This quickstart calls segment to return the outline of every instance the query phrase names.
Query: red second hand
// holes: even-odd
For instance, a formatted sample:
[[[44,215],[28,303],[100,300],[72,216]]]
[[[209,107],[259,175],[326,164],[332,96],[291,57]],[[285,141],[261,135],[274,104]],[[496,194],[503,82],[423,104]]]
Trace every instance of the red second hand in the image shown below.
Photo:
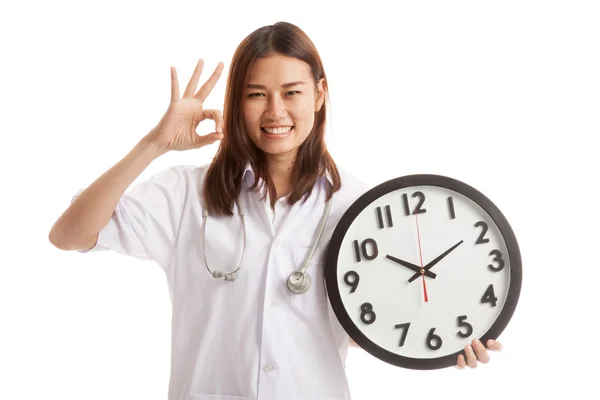
[[[428,302],[427,288],[426,286],[423,263],[422,256],[421,244],[420,239],[420,234],[418,222],[418,214],[415,212],[416,221],[418,237],[418,242],[420,257],[420,261],[422,278],[424,294],[424,302]]]

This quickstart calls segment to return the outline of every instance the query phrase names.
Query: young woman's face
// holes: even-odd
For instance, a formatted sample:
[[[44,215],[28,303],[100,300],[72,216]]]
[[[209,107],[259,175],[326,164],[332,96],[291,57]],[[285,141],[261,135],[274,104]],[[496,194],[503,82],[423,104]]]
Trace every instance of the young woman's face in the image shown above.
[[[273,156],[293,156],[298,148],[307,138],[313,127],[315,114],[321,107],[324,101],[323,80],[319,82],[316,89],[309,65],[301,60],[276,54],[268,57],[256,60],[251,68],[244,92],[242,108],[247,133],[254,144],[267,154]]]

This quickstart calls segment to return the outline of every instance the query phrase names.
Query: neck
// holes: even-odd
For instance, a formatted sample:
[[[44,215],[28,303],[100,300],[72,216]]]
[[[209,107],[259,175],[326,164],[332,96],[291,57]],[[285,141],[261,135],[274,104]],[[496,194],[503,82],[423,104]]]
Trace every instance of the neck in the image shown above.
[[[277,198],[281,198],[289,193],[296,182],[296,178],[294,170],[294,164],[295,158],[288,156],[278,156],[274,157],[269,157],[268,161],[269,165],[269,173],[275,187],[277,194]]]

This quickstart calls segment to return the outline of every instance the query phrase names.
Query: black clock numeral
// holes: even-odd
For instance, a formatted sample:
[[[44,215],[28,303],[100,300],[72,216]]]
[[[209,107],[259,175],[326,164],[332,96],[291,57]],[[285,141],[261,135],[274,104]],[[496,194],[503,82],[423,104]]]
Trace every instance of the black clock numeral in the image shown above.
[[[358,262],[362,261],[361,260],[360,248],[359,247],[358,240],[354,240],[353,245],[354,243],[354,250],[357,263]]]
[[[475,243],[475,244],[479,244],[488,243],[489,239],[484,237],[486,234],[488,230],[488,225],[483,221],[479,221],[473,226],[478,227],[482,226],[482,231],[479,236]]]
[[[502,253],[499,250],[495,249],[496,250],[492,250],[489,254],[491,256],[493,255],[494,257],[492,261],[497,262],[499,266],[495,267],[493,264],[489,264],[488,267],[491,271],[497,272],[501,271],[504,267],[505,263],[502,257]]]
[[[372,238],[368,238],[359,245],[358,240],[354,240],[353,245],[354,243],[354,250],[357,263],[362,261],[361,256],[367,260],[371,260],[375,259],[378,255],[378,249],[376,241]],[[370,245],[370,252],[367,245]]]
[[[481,303],[490,303],[492,307],[495,307],[498,299],[495,295],[493,284],[490,284],[486,290],[484,294],[481,299]]]
[[[427,336],[426,340],[426,344],[428,348],[432,350],[436,350],[440,349],[442,345],[442,338],[434,333],[436,328],[431,328]]]
[[[361,313],[360,317],[362,322],[369,325],[373,323],[376,319],[376,315],[371,304],[367,302],[368,303],[363,303],[361,306]]]
[[[454,219],[456,218],[454,206],[453,202],[453,198],[451,196],[447,198],[448,206],[449,209],[450,219]]]
[[[404,344],[410,325],[410,323],[404,323],[402,324],[398,324],[393,327],[396,329],[402,329],[402,332],[401,337],[399,343],[399,347],[402,347]]]
[[[377,220],[379,228],[379,229],[383,229],[384,228],[384,224],[381,206],[376,208],[377,214]],[[385,208],[388,227],[393,227],[393,222],[391,210],[390,205],[386,205]]]
[[[425,201],[425,196],[422,192],[418,191],[414,193],[413,192],[412,197],[418,197],[419,201],[416,207],[412,213],[413,214],[418,214],[425,213],[426,209],[421,208],[423,205]],[[403,198],[404,212],[407,217],[411,214],[409,203],[408,196],[405,192],[402,196]]]
[[[457,317],[457,322],[458,326],[462,328],[466,328],[466,332],[463,333],[461,330],[457,331],[457,335],[462,338],[467,338],[473,333],[473,329],[472,325],[467,322],[466,321],[467,317],[466,315],[462,315],[462,316]]]
[[[358,286],[360,278],[357,272],[353,271],[348,271],[344,276],[344,281],[347,285],[351,287],[350,293],[354,293],[356,290]]]

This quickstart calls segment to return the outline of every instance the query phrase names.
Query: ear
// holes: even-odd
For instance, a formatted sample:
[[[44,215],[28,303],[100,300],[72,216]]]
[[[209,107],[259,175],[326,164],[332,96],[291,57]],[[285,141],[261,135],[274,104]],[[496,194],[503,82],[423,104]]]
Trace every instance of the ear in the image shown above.
[[[325,91],[326,83],[324,78],[321,78],[317,84],[317,89],[315,105],[315,112],[321,111],[320,110],[324,103],[325,97]]]

